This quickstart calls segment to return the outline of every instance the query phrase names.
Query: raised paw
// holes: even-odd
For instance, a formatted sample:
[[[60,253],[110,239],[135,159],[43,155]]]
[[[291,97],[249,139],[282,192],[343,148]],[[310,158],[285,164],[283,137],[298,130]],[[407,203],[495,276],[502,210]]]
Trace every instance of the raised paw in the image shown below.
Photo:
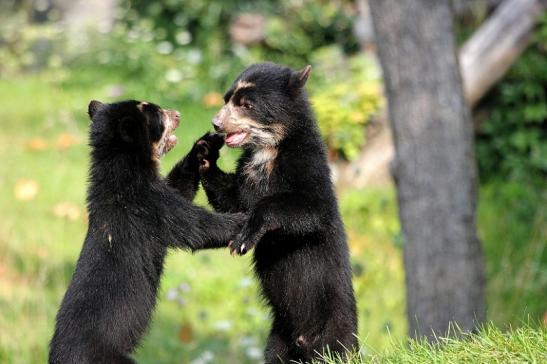
[[[199,165],[200,172],[204,172],[208,170],[213,165],[215,165],[219,157],[219,150],[223,145],[224,141],[222,136],[218,134],[214,133],[208,133],[203,136],[196,142],[194,147]]]

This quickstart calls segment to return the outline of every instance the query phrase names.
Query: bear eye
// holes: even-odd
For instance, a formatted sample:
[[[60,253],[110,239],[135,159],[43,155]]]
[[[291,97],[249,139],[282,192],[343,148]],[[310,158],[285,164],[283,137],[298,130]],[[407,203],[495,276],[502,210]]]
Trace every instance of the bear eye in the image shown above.
[[[241,103],[241,107],[245,108],[246,109],[252,109],[253,107],[253,106],[249,101],[245,100],[244,99]]]

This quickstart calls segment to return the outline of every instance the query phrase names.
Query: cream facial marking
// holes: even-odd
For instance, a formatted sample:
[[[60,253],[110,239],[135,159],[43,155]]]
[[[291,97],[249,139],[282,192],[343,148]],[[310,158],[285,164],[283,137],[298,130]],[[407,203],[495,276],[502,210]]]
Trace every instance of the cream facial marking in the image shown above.
[[[238,107],[230,102],[224,106],[213,120],[213,124],[218,127],[227,134],[226,143],[229,147],[237,147],[247,143],[250,143],[262,146],[273,146],[277,145],[284,135],[284,130],[281,124],[264,125],[242,114]]]
[[[234,92],[230,91],[227,95],[226,103],[212,120],[216,130],[226,134],[225,141],[226,145],[233,148],[248,145],[253,145],[259,147],[273,147],[277,145],[285,135],[283,125],[277,123],[269,124],[265,124],[258,122],[250,117],[248,109],[253,106],[242,107],[247,102],[246,95],[242,95],[239,100],[237,106],[235,103],[235,98],[240,90],[256,87],[255,83],[244,81],[238,81],[234,88]]]
[[[153,148],[154,152],[153,159],[159,162],[160,158],[168,152],[175,146],[177,142],[177,138],[173,133],[175,129],[179,126],[180,122],[180,115],[177,111],[173,110],[166,110],[162,109],[162,121],[164,125],[164,130],[162,135],[158,141],[153,144]]]
[[[261,148],[255,151],[253,155],[251,160],[245,165],[243,172],[247,179],[251,181],[259,181],[264,179],[264,175],[269,176],[273,170],[275,160],[278,154],[278,149],[274,147],[269,146],[267,147]]]
[[[233,94],[236,94],[239,90],[247,88],[252,88],[256,86],[254,83],[245,81],[238,81],[238,84],[237,84]]]
[[[150,104],[147,102],[142,102],[138,104],[137,107],[141,112],[143,112],[144,106]]]

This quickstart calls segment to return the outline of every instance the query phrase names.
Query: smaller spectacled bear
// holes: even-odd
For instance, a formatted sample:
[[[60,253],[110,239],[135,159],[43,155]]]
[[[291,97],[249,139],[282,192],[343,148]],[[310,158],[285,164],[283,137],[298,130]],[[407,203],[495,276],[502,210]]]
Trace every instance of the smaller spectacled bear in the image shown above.
[[[159,175],[159,159],[175,145],[177,140],[173,133],[180,120],[179,112],[172,110],[165,110],[154,104],[131,100],[109,104],[93,101],[89,104],[91,161],[87,199],[89,226],[75,270],[57,315],[55,331],[50,344],[49,364],[135,363],[129,356],[138,344],[147,328],[155,306],[166,251],[170,247],[194,250],[227,246],[228,242],[239,230],[243,219],[241,215],[211,213],[191,203],[199,183],[195,148],[180,162],[176,165],[165,180]]]
[[[225,105],[213,120],[214,128],[226,137],[211,133],[196,143],[201,180],[210,203],[219,212],[248,212],[249,217],[238,236],[229,244],[233,254],[243,254],[254,248],[254,269],[261,283],[262,294],[272,310],[273,322],[265,351],[266,364],[319,359],[328,347],[331,352],[345,355],[346,350],[353,350],[358,346],[355,335],[357,328],[356,303],[354,297],[351,268],[346,238],[330,176],[325,150],[304,87],[311,70],[309,66],[300,71],[270,63],[254,64],[242,72],[224,96]],[[215,164],[224,141],[230,147],[244,148],[234,173],[225,173]]]

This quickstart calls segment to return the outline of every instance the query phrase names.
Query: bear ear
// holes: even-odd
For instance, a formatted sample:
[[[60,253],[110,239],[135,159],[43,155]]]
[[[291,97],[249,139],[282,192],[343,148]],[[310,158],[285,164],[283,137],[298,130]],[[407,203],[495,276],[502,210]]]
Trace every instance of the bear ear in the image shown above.
[[[88,114],[91,119],[92,119],[97,112],[105,106],[102,102],[96,100],[92,100],[89,104],[88,107]]]
[[[312,67],[311,65],[307,65],[304,69],[297,71],[293,71],[290,77],[289,84],[290,88],[295,89],[299,89],[303,87],[308,79],[311,72]]]
[[[118,127],[117,125],[118,132],[122,140],[128,144],[132,144],[136,139],[138,131],[138,126],[136,125],[137,121],[127,115],[118,121]]]

